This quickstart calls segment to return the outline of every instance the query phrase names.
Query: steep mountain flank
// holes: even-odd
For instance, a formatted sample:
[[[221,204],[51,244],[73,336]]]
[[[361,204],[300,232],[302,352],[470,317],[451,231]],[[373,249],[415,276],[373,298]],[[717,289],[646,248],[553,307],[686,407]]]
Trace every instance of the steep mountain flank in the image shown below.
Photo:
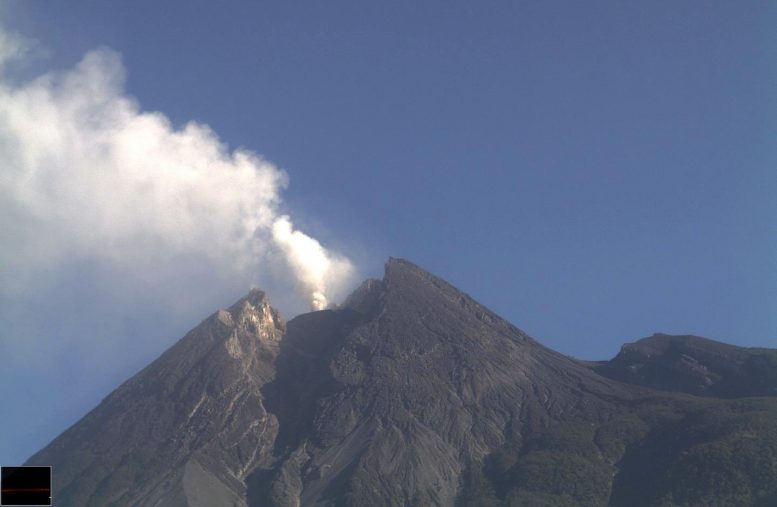
[[[57,505],[190,505],[194,506],[245,505],[245,474],[269,456],[278,430],[277,418],[265,411],[260,389],[274,374],[274,362],[285,325],[276,311],[272,309],[261,291],[253,291],[227,311],[222,310],[212,315],[150,365],[110,394],[100,405],[29,460],[29,464],[53,464],[54,496]]]
[[[772,505],[777,498],[777,397],[723,400],[655,390],[649,381],[622,383],[616,373],[633,365],[622,358],[592,366],[548,349],[456,288],[405,260],[390,259],[383,280],[366,280],[340,307],[301,315],[285,324],[257,290],[228,310],[215,313],[148,367],[107,397],[103,403],[29,461],[55,465],[55,497],[60,505],[433,506],[571,506]],[[674,391],[691,391],[682,379],[668,386]],[[662,355],[650,352],[647,362]]]

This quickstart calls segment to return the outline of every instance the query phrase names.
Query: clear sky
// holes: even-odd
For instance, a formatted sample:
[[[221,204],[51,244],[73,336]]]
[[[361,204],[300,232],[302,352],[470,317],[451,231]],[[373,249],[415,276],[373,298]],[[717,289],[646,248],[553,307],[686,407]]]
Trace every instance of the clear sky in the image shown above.
[[[615,356],[621,344],[656,332],[696,334],[745,346],[777,346],[777,10],[771,2],[460,2],[341,2],[43,1],[5,2],[0,9],[1,26],[37,42],[11,77],[17,84],[43,73],[68,72],[91,50],[108,47],[120,55],[127,77],[122,93],[136,98],[141,111],[161,111],[178,129],[191,120],[208,125],[230,149],[245,147],[289,173],[282,204],[299,228],[351,260],[361,276],[379,276],[387,256],[404,257],[453,283],[550,347],[578,358],[601,359]],[[96,263],[86,254],[48,268],[46,282],[34,290],[0,291],[0,355],[7,363],[0,372],[0,397],[6,417],[0,435],[0,463],[19,463],[50,440],[217,307],[228,305],[248,290],[248,280],[221,282],[218,269],[204,275],[196,261],[158,276],[151,265],[142,280],[121,275],[121,266]],[[288,295],[269,293],[290,314],[301,308]]]

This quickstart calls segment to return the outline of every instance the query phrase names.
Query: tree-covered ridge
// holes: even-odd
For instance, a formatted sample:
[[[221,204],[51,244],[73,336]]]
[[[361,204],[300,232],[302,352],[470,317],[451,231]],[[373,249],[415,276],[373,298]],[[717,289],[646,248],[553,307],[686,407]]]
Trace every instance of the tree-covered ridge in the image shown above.
[[[610,505],[614,507],[777,506],[777,398],[766,397],[731,400],[704,400],[668,395],[640,401],[627,413],[615,414],[602,424],[581,420],[549,424],[545,431],[521,441],[517,438],[490,454],[480,467],[471,467],[464,476],[460,506],[537,506],[558,507]]]
[[[692,335],[678,336],[657,334],[623,346],[620,352],[614,359],[598,364],[594,369],[602,375],[621,381],[676,392],[684,392],[695,395],[728,398],[752,396],[777,396],[777,350],[772,349],[739,347]]]

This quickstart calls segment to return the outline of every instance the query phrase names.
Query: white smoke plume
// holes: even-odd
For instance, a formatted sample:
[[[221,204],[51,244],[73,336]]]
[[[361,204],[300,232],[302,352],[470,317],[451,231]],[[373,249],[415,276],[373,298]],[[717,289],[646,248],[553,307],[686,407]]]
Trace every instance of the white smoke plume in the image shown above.
[[[290,218],[284,214],[273,223],[273,240],[284,253],[284,257],[293,271],[297,274],[297,280],[310,295],[310,306],[317,311],[326,308],[328,304],[327,295],[327,287],[349,277],[352,270],[350,262],[346,259],[332,256],[324,249],[318,241],[293,228]]]
[[[5,31],[0,28],[0,70],[9,62],[17,61],[23,59],[30,51],[34,45],[34,41],[21,36],[21,35]]]
[[[203,258],[215,268],[255,283],[269,268],[268,258],[281,256],[295,279],[293,284],[316,309],[324,306],[331,291],[341,290],[354,270],[349,260],[325,249],[318,241],[293,228],[290,218],[282,213],[281,193],[288,181],[287,174],[251,151],[240,149],[231,152],[207,126],[193,121],[177,129],[163,113],[142,111],[137,102],[124,91],[125,70],[117,53],[102,48],[88,53],[74,69],[59,73],[48,73],[24,84],[12,84],[0,76],[0,229],[4,234],[0,251],[0,281],[5,291],[22,290],[35,274],[84,259],[108,264],[126,272],[148,273],[186,258]],[[21,39],[0,31],[0,65],[24,52]]]

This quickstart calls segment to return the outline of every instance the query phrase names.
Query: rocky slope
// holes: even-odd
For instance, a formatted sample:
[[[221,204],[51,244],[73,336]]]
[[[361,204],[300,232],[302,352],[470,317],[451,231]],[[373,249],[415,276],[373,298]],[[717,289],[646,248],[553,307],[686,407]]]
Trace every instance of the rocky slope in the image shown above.
[[[270,457],[278,429],[277,418],[264,409],[261,389],[274,375],[273,365],[286,327],[277,312],[271,308],[262,291],[254,291],[226,311],[222,310],[212,315],[150,365],[110,394],[101,404],[28,461],[53,466],[54,496],[57,505],[180,505],[203,506],[244,504],[245,490],[244,480],[248,472]]]
[[[249,505],[253,506],[344,505],[362,506],[493,505],[773,505],[777,499],[777,397],[724,400],[657,391],[656,387],[693,393],[697,382],[657,384],[646,377],[626,378],[635,363],[633,355],[593,366],[553,352],[444,281],[403,260],[390,259],[383,280],[367,280],[340,308],[301,315],[285,324],[257,290],[228,310],[215,313],[147,368],[112,393],[103,403],[30,460],[33,464],[54,464],[57,505]],[[711,362],[715,347],[700,341],[692,358],[721,373],[736,354]],[[667,355],[650,352],[641,365]],[[723,372],[713,384],[726,385]],[[760,391],[733,391],[731,397]]]

